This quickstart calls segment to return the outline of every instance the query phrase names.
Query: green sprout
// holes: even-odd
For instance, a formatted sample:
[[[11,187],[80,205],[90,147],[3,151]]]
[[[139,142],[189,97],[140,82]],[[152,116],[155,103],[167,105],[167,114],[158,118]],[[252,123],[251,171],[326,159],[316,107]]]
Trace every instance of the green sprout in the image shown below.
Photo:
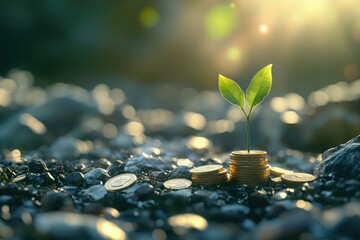
[[[234,81],[220,74],[218,82],[220,92],[224,99],[236,106],[239,106],[242,111],[246,117],[247,144],[248,153],[250,153],[250,117],[253,109],[259,105],[269,93],[271,88],[272,82],[272,74],[271,70],[272,68],[272,64],[269,64],[256,73],[252,79],[250,84],[246,92],[246,98],[243,91],[239,85]],[[245,101],[246,99],[247,111],[245,109]]]

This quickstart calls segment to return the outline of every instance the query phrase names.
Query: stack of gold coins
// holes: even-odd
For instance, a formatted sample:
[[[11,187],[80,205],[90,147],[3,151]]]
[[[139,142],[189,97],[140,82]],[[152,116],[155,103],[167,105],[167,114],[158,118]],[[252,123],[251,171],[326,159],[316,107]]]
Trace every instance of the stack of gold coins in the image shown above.
[[[227,170],[221,165],[203,165],[205,166],[196,167],[190,170],[190,172],[192,175],[192,180],[194,183],[206,186],[216,185],[221,184],[228,182],[229,178]]]
[[[267,153],[264,151],[251,150],[250,152],[244,150],[242,151],[233,151],[230,155],[230,160],[229,164],[230,172],[230,176],[231,180],[237,183],[241,184],[256,185],[263,184],[269,181],[270,177],[270,171],[267,159]]]

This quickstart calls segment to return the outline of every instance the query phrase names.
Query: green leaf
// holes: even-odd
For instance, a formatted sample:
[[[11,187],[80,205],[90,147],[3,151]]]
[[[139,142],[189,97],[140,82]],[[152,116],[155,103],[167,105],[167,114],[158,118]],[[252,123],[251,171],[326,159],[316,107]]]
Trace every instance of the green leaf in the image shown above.
[[[251,82],[248,88],[246,93],[246,97],[247,103],[251,112],[253,108],[254,108],[260,104],[269,93],[271,88],[272,82],[272,71],[271,73],[272,64],[269,64],[256,73]]]
[[[226,100],[232,104],[239,106],[243,111],[244,109],[245,99],[245,95],[243,91],[239,85],[234,81],[220,74],[219,75],[219,82],[218,80],[219,85],[219,89],[221,94]]]

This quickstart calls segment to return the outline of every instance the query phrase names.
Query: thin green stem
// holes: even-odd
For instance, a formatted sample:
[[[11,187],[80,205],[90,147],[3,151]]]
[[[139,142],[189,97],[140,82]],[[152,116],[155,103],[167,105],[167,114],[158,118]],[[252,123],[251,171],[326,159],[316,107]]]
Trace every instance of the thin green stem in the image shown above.
[[[246,116],[246,123],[247,139],[247,149],[249,154],[250,152],[250,115]]]

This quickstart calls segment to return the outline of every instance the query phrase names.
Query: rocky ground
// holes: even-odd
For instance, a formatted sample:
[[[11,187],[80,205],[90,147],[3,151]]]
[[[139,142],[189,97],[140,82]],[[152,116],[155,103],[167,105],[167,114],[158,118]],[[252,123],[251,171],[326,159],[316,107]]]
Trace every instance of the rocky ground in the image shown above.
[[[222,164],[228,168],[230,151],[244,145],[240,138],[243,121],[230,107],[218,100],[217,93],[199,93],[189,89],[181,92],[183,99],[180,103],[160,101],[170,96],[156,96],[150,100],[143,97],[131,98],[121,89],[99,85],[90,91],[74,86],[60,84],[44,89],[35,87],[19,72],[13,78],[0,80],[1,110],[0,144],[2,148],[0,158],[0,238],[9,239],[212,239],[360,239],[360,136],[356,137],[345,144],[327,151],[322,155],[289,149],[283,139],[293,139],[297,136],[287,136],[288,126],[270,119],[277,113],[255,114],[253,129],[254,145],[269,151],[269,164],[300,172],[315,173],[318,177],[314,182],[296,185],[272,181],[265,185],[257,186],[239,185],[232,183],[207,188],[194,184],[191,188],[177,191],[165,189],[162,182],[174,178],[191,178],[189,171],[192,167],[207,164]],[[107,192],[103,185],[111,177],[123,173],[134,173],[138,178],[137,183],[128,189],[117,192]],[[261,131],[262,124],[268,120],[275,125],[271,130]],[[302,123],[289,128],[297,131]],[[358,127],[359,123],[355,118],[355,124],[345,126]],[[299,137],[299,142],[308,139]]]

